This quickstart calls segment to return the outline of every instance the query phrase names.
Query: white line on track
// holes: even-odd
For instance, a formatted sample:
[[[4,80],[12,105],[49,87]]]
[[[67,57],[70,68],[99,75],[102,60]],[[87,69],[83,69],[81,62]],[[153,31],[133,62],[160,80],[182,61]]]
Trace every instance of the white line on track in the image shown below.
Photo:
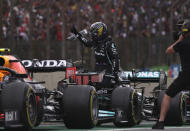
[[[152,130],[152,128],[151,127],[147,127],[145,128],[129,128],[115,129],[109,129],[97,130],[98,131],[126,131],[139,130]],[[188,127],[165,127],[165,130],[170,129],[190,129],[189,125]],[[90,130],[88,131],[93,131],[91,130]],[[95,130],[95,131],[96,131],[96,130]]]
[[[113,129],[101,130],[97,130],[98,131],[121,131],[134,130],[143,130],[141,129],[145,130],[143,129],[149,130],[151,128],[124,128],[122,129]],[[89,131],[91,131],[90,129]],[[95,130],[95,131],[96,131],[96,130]]]

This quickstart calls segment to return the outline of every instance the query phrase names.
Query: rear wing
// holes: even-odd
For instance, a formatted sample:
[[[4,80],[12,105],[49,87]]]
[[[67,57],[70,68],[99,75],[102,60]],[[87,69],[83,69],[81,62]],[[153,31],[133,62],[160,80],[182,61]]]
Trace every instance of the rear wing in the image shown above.
[[[66,71],[66,68],[71,67],[73,67],[73,64],[72,63],[65,60],[39,60],[33,59],[35,60],[22,60],[21,62],[28,72],[51,72],[62,71]]]
[[[120,76],[121,79],[125,80],[129,80],[133,82],[143,82],[141,83],[145,82],[143,83],[151,82],[155,83],[166,84],[167,82],[167,78],[166,73],[161,71],[162,72],[156,71],[142,71],[138,72],[130,71],[122,71],[119,76]]]

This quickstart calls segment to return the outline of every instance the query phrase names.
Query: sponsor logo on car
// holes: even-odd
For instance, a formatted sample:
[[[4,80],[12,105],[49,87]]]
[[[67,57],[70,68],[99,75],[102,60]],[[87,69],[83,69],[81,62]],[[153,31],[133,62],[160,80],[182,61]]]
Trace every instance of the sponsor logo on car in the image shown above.
[[[35,61],[31,60],[22,60],[23,65],[26,67],[66,67],[66,60],[39,60]]]
[[[124,78],[132,77],[136,76],[138,78],[159,78],[160,76],[160,72],[155,71],[153,72],[146,72],[148,71],[142,72],[138,72],[133,74],[133,73],[129,71],[125,71],[121,73],[121,77]]]

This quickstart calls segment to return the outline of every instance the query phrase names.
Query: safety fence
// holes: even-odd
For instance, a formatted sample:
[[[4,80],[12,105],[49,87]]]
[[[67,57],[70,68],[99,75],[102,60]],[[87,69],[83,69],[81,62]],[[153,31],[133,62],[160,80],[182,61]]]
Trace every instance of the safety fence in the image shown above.
[[[171,44],[173,40],[171,40],[169,36],[156,36],[151,38],[147,37],[134,37],[123,39],[115,39],[113,40],[116,44],[118,51],[120,59],[121,66],[123,69],[127,69],[138,68],[142,69],[153,66],[162,65],[170,65],[175,63],[179,63],[179,59],[175,56],[177,55],[171,56],[167,56],[165,53],[166,48]],[[17,56],[22,59],[58,59],[65,59],[75,61],[84,60],[84,64],[89,68],[93,68],[94,62],[94,58],[93,49],[85,47],[78,41],[77,40],[73,41],[66,41],[62,42],[58,41],[46,41],[48,40],[40,41],[30,41],[18,40],[14,40],[8,39],[10,40],[4,40],[2,44],[0,45],[1,49],[3,47],[10,48],[13,54]]]

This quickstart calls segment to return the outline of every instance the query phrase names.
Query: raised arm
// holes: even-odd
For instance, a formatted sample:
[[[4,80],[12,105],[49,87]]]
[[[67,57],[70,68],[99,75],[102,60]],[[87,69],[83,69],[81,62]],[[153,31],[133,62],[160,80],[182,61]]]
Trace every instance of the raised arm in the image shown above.
[[[71,32],[76,35],[76,36],[79,40],[80,42],[84,44],[84,45],[88,47],[92,47],[93,45],[92,41],[86,39],[83,35],[78,32],[74,26],[71,28]]]
[[[84,37],[82,35],[78,37],[77,37],[81,43],[82,43],[86,46],[88,47],[92,47],[93,45],[93,41],[88,40]]]
[[[171,45],[166,49],[166,54],[171,54],[175,53],[175,51],[173,47],[177,44],[183,39],[183,35],[181,34],[178,40]]]

